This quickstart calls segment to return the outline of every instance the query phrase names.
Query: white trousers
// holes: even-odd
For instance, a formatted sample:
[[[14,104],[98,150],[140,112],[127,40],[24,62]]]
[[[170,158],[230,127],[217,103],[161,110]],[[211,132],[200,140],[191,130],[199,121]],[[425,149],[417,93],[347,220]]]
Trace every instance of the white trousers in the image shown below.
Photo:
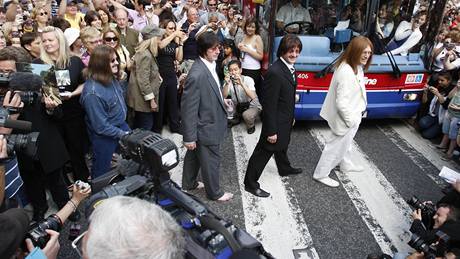
[[[359,127],[359,123],[357,125],[349,129],[347,133],[343,135],[335,135],[330,129],[326,138],[326,143],[319,161],[313,174],[313,178],[318,179],[328,177],[332,169],[336,167],[340,163],[341,168],[344,166],[348,167],[352,167],[353,165],[352,161],[350,160],[351,156],[351,151],[352,143],[353,139],[356,134]]]

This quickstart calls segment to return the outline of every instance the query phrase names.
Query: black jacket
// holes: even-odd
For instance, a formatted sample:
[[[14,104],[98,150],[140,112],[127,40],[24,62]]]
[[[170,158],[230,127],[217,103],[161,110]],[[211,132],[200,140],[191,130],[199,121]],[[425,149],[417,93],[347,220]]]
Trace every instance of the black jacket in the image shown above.
[[[297,83],[294,79],[291,72],[281,59],[277,59],[269,69],[265,77],[261,91],[263,111],[262,114],[262,129],[260,138],[260,142],[263,144],[265,149],[273,151],[279,151],[287,148],[289,144],[291,131],[294,118],[295,99],[295,95]],[[277,142],[273,145],[267,141],[267,137],[276,134],[277,134]]]
[[[38,160],[46,173],[51,172],[60,168],[69,160],[69,156],[63,140],[59,133],[55,117],[62,117],[62,111],[58,106],[54,111],[53,115],[48,115],[43,103],[39,100],[37,100],[31,105],[25,106],[18,119],[32,122],[32,132],[40,132],[37,143],[38,147],[36,158],[30,157],[21,152],[17,152],[17,156],[19,164],[20,171],[33,171],[35,170],[33,161]],[[15,131],[12,133],[25,133],[21,132]]]

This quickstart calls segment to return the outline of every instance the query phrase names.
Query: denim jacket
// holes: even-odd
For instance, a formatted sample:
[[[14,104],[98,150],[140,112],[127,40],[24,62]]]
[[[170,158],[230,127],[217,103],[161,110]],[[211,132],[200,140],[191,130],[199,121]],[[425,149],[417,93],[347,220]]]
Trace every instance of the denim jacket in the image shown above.
[[[125,121],[127,113],[126,105],[123,96],[122,90],[117,80],[113,80],[107,87],[92,79],[89,79],[85,82],[83,91],[80,98],[80,102],[85,110],[86,114],[85,120],[90,133],[109,137],[117,139],[126,134],[127,125]]]

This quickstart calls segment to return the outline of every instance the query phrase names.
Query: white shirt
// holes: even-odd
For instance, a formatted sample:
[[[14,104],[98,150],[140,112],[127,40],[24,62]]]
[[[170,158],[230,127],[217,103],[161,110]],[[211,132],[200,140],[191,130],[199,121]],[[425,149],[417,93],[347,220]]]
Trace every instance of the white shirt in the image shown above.
[[[297,7],[294,7],[290,1],[289,3],[282,6],[278,11],[276,17],[276,21],[284,22],[284,26],[285,25],[292,22],[298,21],[302,21],[311,22],[311,18],[308,9],[305,8],[299,4]]]
[[[280,56],[280,60],[287,66],[291,73],[294,73],[295,71],[295,69],[293,65],[287,62],[281,57]]]
[[[416,28],[413,32],[412,29],[412,23],[406,21],[402,21],[397,28],[395,33],[394,40],[401,40],[407,38],[407,39],[401,46],[396,49],[395,49],[390,52],[394,55],[398,55],[399,54],[404,56],[407,55],[411,48],[415,46],[421,39],[423,35],[419,28]]]
[[[219,78],[217,74],[216,67],[216,63],[215,61],[213,62],[212,63],[205,59],[200,56],[200,58],[206,66],[211,73],[219,89],[219,92],[222,99],[223,100],[222,90],[221,87]]]

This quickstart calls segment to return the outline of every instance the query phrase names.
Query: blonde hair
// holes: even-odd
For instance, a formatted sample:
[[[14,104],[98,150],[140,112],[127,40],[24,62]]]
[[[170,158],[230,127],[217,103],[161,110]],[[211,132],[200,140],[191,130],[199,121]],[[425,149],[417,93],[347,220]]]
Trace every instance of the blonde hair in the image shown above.
[[[90,26],[83,28],[80,32],[80,38],[85,46],[87,43],[88,39],[96,37],[101,36],[101,32],[95,28]]]
[[[40,57],[44,63],[52,65],[59,69],[63,69],[67,67],[70,63],[71,52],[68,45],[67,41],[61,29],[52,26],[48,26],[43,29],[42,35],[45,33],[53,33],[55,37],[59,43],[58,59],[54,61],[44,48],[42,43],[40,47],[41,51]]]
[[[154,57],[157,57],[158,53],[158,37],[153,37],[151,38],[143,41],[136,47],[135,51],[137,52],[141,52],[145,50],[149,49]]]

